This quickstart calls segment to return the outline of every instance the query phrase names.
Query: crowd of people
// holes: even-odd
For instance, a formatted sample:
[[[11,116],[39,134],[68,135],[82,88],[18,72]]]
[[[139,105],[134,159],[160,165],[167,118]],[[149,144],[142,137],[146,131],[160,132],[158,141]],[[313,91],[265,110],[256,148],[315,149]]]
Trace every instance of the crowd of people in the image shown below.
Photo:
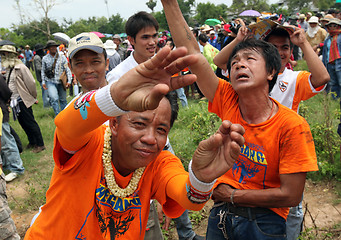
[[[298,114],[300,103],[322,92],[331,92],[332,98],[341,102],[341,21],[339,12],[297,14],[289,17],[274,14],[253,19],[234,18],[229,23],[220,17],[221,23],[215,25],[187,26],[176,0],[161,0],[170,30],[160,32],[157,20],[148,12],[138,12],[129,18],[125,25],[126,39],[117,34],[103,42],[95,33],[82,33],[74,37],[65,45],[49,39],[45,44],[37,43],[31,51],[29,44],[19,49],[7,42],[1,48],[0,100],[2,125],[0,129],[1,142],[0,179],[2,185],[12,181],[25,171],[20,155],[20,140],[10,125],[9,107],[25,132],[29,142],[26,148],[38,153],[46,149],[38,122],[34,118],[32,107],[38,103],[35,81],[40,83],[44,108],[53,108],[56,126],[53,155],[55,165],[45,203],[34,218],[24,239],[163,239],[159,218],[166,214],[164,229],[168,229],[171,218],[176,222],[179,239],[284,239],[293,240],[298,238],[302,230],[303,214],[302,204],[306,173],[318,170],[313,138],[308,123]],[[178,114],[178,98],[185,109],[189,97],[209,100],[208,110],[221,118],[222,122],[216,133],[199,144],[186,171],[174,152],[168,134]],[[210,198],[214,201],[208,220],[206,236],[200,236],[193,231],[187,210],[200,210]],[[10,232],[4,239],[19,239],[10,216],[4,186],[0,191],[0,202],[7,215],[1,223],[12,227]],[[294,71],[297,61],[302,59],[307,62],[308,71]],[[264,21],[272,25],[257,37],[252,29],[255,25],[259,32]],[[74,99],[67,103],[68,88]],[[341,135],[341,122],[336,132]],[[35,70],[36,80],[31,74]],[[4,175],[2,169],[9,174]]]

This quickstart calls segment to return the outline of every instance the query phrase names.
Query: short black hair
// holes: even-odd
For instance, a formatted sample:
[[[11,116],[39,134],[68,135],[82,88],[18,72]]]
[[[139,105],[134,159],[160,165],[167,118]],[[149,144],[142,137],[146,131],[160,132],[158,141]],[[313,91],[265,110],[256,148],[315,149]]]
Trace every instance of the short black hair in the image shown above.
[[[127,35],[134,38],[135,39],[139,31],[147,27],[154,27],[158,32],[159,26],[159,25],[156,19],[150,14],[144,11],[141,11],[131,16],[127,21],[125,26],[125,30]]]
[[[204,34],[200,34],[198,40],[203,41],[201,42],[206,43],[208,41],[208,37]]]
[[[290,36],[288,31],[281,27],[277,27],[273,29],[264,39],[264,40],[268,42],[268,41],[271,36],[284,37],[289,39],[290,45],[290,49],[293,49],[293,44],[290,40]]]
[[[251,38],[249,39],[245,39],[247,40],[241,42],[234,48],[232,53],[228,61],[228,63],[227,67],[229,72],[231,71],[231,62],[234,57],[239,51],[243,50],[248,49],[256,51],[262,55],[265,61],[266,65],[266,69],[268,73],[273,73],[271,72],[275,71],[272,81],[268,81],[269,85],[269,94],[277,81],[278,74],[281,68],[281,59],[278,51],[276,47],[273,45],[267,42],[262,40],[258,40]]]

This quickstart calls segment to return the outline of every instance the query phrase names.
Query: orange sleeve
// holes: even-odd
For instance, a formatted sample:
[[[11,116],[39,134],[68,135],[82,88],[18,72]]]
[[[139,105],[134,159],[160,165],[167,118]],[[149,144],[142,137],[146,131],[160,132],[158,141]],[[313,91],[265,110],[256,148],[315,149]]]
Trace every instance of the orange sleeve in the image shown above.
[[[85,100],[80,102],[76,103],[79,99],[77,99],[70,103],[64,110],[59,113],[55,119],[56,129],[56,135],[63,149],[70,151],[77,151],[87,143],[91,138],[94,130],[100,126],[106,121],[110,118],[101,111],[96,104],[95,99],[95,92],[91,92],[86,95]]]

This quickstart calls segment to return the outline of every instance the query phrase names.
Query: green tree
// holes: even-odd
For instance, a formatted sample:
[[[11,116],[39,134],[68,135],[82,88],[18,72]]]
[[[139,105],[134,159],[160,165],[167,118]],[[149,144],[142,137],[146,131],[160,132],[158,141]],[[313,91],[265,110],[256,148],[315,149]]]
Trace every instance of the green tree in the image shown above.
[[[235,13],[236,13],[236,15],[240,14],[242,11],[250,9],[255,10],[260,12],[265,11],[269,11],[270,9],[270,7],[266,0],[233,0],[233,2],[231,6],[230,7],[230,12]]]
[[[197,22],[201,25],[204,24],[205,20],[211,18],[219,19],[220,15],[221,16],[225,19],[227,17],[226,10],[227,9],[228,9],[227,5],[223,4],[215,5],[211,3],[199,3],[197,6],[196,11],[197,13],[195,17],[194,17]]]

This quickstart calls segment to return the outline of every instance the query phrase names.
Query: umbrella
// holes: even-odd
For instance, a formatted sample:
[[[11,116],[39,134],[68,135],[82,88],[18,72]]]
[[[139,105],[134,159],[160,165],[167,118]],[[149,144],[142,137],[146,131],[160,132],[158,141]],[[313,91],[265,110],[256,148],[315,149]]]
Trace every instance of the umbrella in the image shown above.
[[[70,40],[70,37],[64,33],[58,32],[56,33],[54,33],[52,34],[56,40],[58,40],[66,44],[68,44]]]
[[[121,38],[123,38],[127,37],[127,34],[126,33],[122,33],[120,34],[119,34]]]
[[[205,21],[205,25],[206,24],[210,26],[214,26],[218,24],[221,24],[221,21],[217,19],[208,19]]]
[[[257,11],[255,10],[246,10],[244,11],[238,15],[241,16],[245,16],[254,17],[258,17],[262,15]]]
[[[16,45],[14,43],[8,40],[3,40],[1,41],[0,42],[0,46],[7,45]]]
[[[99,32],[90,32],[95,34],[100,38],[106,37],[105,36],[105,35]]]

